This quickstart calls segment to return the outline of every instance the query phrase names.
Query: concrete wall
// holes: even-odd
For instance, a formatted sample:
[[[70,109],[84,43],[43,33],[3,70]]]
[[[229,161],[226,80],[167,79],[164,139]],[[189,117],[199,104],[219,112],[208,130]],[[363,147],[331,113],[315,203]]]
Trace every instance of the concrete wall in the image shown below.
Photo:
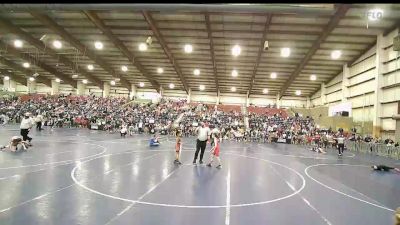
[[[344,117],[336,116],[330,117],[326,116],[324,117],[320,117],[317,123],[321,129],[322,128],[328,129],[330,128],[335,131],[336,131],[340,128],[341,128],[345,131],[350,131],[350,129],[354,126],[353,121],[354,120],[350,117]]]
[[[292,108],[291,110],[295,113],[301,114],[303,116],[310,116],[316,119],[320,117],[328,117],[328,107],[321,106],[319,107],[315,107],[310,109],[302,108]]]

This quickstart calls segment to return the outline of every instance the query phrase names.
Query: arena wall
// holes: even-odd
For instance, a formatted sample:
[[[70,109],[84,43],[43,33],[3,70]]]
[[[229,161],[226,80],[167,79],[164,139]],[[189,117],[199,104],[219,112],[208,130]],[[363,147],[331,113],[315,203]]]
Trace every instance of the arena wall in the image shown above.
[[[398,101],[400,101],[400,52],[393,51],[393,39],[399,32],[398,28],[387,35],[379,38],[377,44],[370,49],[355,62],[350,66],[344,66],[343,72],[339,74],[313,95],[311,97],[311,106],[329,106],[338,104],[344,102],[351,102],[352,106],[352,117],[356,126],[360,127],[365,133],[369,133],[378,136],[394,138],[394,132],[396,128],[396,121],[391,118],[394,114],[397,114]]]

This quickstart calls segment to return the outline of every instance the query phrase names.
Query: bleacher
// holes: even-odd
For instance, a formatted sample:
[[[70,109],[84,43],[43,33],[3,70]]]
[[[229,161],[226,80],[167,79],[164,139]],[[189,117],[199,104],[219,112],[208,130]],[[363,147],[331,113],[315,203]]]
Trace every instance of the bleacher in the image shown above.
[[[231,111],[241,113],[241,106],[239,105],[218,105],[217,108],[219,111],[228,112],[233,112]]]
[[[221,104],[217,105],[217,111],[228,112],[236,112],[241,113],[241,106],[239,105],[229,105]],[[187,103],[192,107],[197,107],[199,104],[206,105],[208,109],[208,111],[214,111],[215,105],[215,104],[200,103],[194,102],[190,102],[192,103]]]
[[[25,101],[33,100],[37,100],[41,98],[46,97],[46,95],[44,94],[26,94],[28,95],[24,95],[20,96],[20,100],[24,102]]]
[[[281,117],[285,118],[288,117],[288,114],[286,110],[282,109],[273,108],[259,107],[250,106],[247,108],[248,112],[248,113],[260,115],[272,116],[276,114],[281,115]]]

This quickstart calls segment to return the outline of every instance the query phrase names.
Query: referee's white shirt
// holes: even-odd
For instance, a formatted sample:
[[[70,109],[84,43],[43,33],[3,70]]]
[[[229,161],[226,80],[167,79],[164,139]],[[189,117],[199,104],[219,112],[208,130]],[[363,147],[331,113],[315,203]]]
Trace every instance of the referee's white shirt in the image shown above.
[[[197,130],[198,134],[197,139],[201,141],[205,141],[208,140],[208,136],[209,136],[211,131],[210,130],[208,127],[198,127]]]
[[[30,129],[32,126],[32,120],[31,118],[25,119],[27,118],[23,118],[20,125],[20,129]]]

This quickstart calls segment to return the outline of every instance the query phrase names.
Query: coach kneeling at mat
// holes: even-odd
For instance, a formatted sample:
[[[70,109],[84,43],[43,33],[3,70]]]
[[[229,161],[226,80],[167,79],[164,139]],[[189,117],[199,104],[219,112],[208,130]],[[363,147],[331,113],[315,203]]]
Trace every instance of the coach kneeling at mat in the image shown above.
[[[201,127],[196,128],[195,133],[197,133],[197,137],[196,150],[194,158],[193,164],[196,164],[196,162],[198,155],[200,149],[201,149],[200,158],[200,159],[199,163],[202,164],[203,162],[203,157],[205,150],[207,142],[209,138],[211,132],[209,128],[210,127],[206,127],[204,122],[202,122],[201,125]]]

